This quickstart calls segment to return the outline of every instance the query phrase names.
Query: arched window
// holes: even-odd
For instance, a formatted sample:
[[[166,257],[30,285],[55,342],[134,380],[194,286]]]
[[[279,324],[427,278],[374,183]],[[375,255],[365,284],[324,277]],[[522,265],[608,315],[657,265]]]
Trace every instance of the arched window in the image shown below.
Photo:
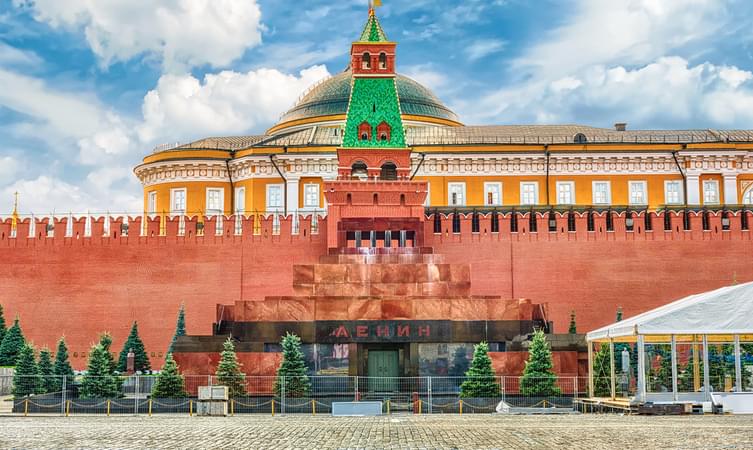
[[[749,205],[753,204],[753,186],[749,188],[748,188],[746,192],[744,193],[743,198],[743,204],[748,205]]]
[[[377,135],[379,141],[386,142],[390,140],[391,134],[391,129],[390,125],[383,121],[377,127]]]
[[[356,161],[352,166],[351,171],[351,177],[356,178],[368,178],[368,169],[366,164],[360,161]]]
[[[364,52],[362,56],[362,67],[360,67],[364,70],[370,70],[371,68],[371,57],[370,53],[366,52]]]
[[[371,137],[372,131],[371,125],[368,122],[364,121],[359,125],[358,130],[359,139],[362,141],[371,141]]]
[[[386,70],[387,68],[387,57],[386,53],[382,52],[379,56],[379,69],[382,70]]]
[[[580,144],[584,144],[588,142],[588,140],[584,133],[577,133],[573,138],[574,143]]]
[[[397,168],[395,164],[390,162],[386,162],[388,163],[383,164],[381,168],[381,173],[380,178],[383,180],[397,180]]]

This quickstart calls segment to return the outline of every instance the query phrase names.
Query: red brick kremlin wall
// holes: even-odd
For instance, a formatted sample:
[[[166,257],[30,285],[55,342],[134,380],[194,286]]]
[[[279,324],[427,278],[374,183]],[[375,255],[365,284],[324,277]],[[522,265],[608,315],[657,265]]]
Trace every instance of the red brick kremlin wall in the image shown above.
[[[0,298],[7,321],[19,314],[24,332],[37,346],[53,347],[60,335],[66,335],[75,368],[84,368],[89,347],[103,330],[114,334],[114,349],[119,351],[133,320],[138,320],[142,337],[157,366],[173,333],[179,305],[185,302],[188,334],[211,334],[217,304],[231,304],[238,300],[255,300],[268,296],[293,294],[293,264],[314,264],[326,250],[326,220],[319,220],[320,234],[312,234],[309,220],[301,220],[300,234],[292,235],[290,219],[282,219],[279,236],[273,232],[271,220],[264,220],[255,227],[252,219],[243,220],[243,236],[234,236],[234,220],[226,219],[223,236],[214,236],[214,220],[205,221],[206,236],[196,236],[196,220],[186,220],[186,237],[177,237],[178,220],[167,223],[165,236],[161,236],[159,219],[149,220],[146,236],[139,237],[140,219],[130,220],[130,237],[119,236],[120,225],[112,224],[110,237],[102,237],[102,219],[92,223],[92,237],[84,237],[84,220],[76,221],[72,237],[64,237],[65,222],[56,224],[55,238],[28,238],[28,221],[19,226],[18,238],[10,238],[10,221],[0,222]],[[472,294],[531,299],[534,303],[547,303],[557,332],[566,332],[571,309],[576,311],[579,331],[583,332],[613,321],[617,306],[622,306],[627,317],[686,295],[753,279],[753,242],[748,231],[741,230],[739,217],[731,215],[731,230],[721,232],[721,217],[712,215],[710,231],[703,232],[700,216],[691,216],[691,231],[683,231],[681,217],[673,217],[673,232],[663,232],[663,218],[655,217],[652,233],[642,230],[642,218],[636,219],[636,231],[625,231],[624,217],[614,217],[614,232],[607,232],[604,216],[595,217],[595,232],[587,232],[585,217],[577,217],[577,232],[567,232],[566,218],[558,218],[558,232],[549,233],[547,218],[539,218],[538,233],[529,233],[527,218],[520,217],[518,234],[510,234],[509,218],[500,219],[500,233],[493,234],[488,216],[479,219],[479,233],[472,233],[471,217],[462,217],[460,233],[452,233],[451,218],[442,219],[442,234],[434,235],[432,218],[426,221],[426,244],[447,257],[445,261],[471,263]],[[43,232],[45,219],[36,225],[36,233]]]

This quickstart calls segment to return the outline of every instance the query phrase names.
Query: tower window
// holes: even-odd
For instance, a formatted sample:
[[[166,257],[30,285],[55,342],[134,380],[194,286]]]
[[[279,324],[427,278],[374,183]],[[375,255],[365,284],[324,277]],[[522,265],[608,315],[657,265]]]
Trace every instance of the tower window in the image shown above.
[[[387,57],[386,53],[382,52],[379,56],[379,69],[384,70],[388,69],[387,68]]]
[[[365,163],[359,161],[353,164],[351,168],[351,176],[354,178],[368,178],[368,169]]]
[[[358,133],[361,141],[369,141],[371,140],[371,136],[372,130],[371,126],[368,122],[364,121],[359,125],[358,129]]]
[[[389,162],[382,165],[380,178],[383,180],[397,180],[397,168],[395,164]]]
[[[390,140],[391,134],[391,128],[389,124],[384,121],[377,126],[377,134],[380,141],[385,142]]]
[[[361,68],[364,70],[370,70],[371,68],[371,57],[370,53],[366,52],[362,54],[362,61]]]

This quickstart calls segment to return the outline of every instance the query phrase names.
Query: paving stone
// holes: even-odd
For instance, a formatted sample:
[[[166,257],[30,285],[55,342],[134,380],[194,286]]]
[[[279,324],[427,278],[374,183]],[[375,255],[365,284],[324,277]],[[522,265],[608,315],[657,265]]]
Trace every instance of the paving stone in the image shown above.
[[[475,415],[389,416],[374,418],[340,418],[296,415],[278,416],[249,415],[224,418],[206,418],[179,416],[130,417],[75,416],[71,417],[0,417],[0,448],[59,449],[67,448],[84,449],[107,448],[130,449],[182,449],[186,448],[237,449],[505,449],[511,448],[532,449],[578,448],[597,449],[651,448],[672,449],[702,448],[707,449],[753,448],[753,422],[749,417],[719,416],[649,417],[612,415],[528,416]]]

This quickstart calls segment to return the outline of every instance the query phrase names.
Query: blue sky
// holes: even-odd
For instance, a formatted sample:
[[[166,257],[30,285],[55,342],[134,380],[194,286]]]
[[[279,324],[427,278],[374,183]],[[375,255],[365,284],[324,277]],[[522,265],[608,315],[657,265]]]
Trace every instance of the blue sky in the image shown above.
[[[366,18],[366,1],[205,0],[5,0],[0,3],[0,215],[10,211],[15,190],[21,192],[21,211],[40,214],[95,211],[139,211],[142,191],[131,169],[158,143],[187,141],[212,135],[258,134],[274,123],[307,86],[346,67],[350,42],[358,36]],[[575,123],[606,127],[623,120],[632,128],[753,128],[753,4],[743,0],[484,0],[415,0],[410,2],[386,0],[378,12],[387,36],[398,42],[398,70],[427,85],[468,124]]]

